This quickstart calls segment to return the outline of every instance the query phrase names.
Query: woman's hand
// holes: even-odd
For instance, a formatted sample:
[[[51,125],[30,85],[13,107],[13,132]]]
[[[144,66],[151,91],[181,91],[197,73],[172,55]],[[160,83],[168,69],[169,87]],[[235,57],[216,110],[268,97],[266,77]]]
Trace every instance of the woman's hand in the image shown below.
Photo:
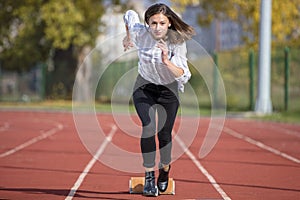
[[[162,62],[167,65],[170,61],[168,57],[168,48],[166,42],[162,39],[161,38],[157,44],[157,47],[161,49],[162,51],[162,56],[161,54],[162,58]]]
[[[162,51],[162,61],[174,75],[175,77],[179,77],[183,75],[184,72],[182,68],[179,67],[172,63],[168,57],[168,49],[167,45],[165,41],[161,39],[157,44],[157,47],[161,49]]]
[[[124,37],[123,42],[124,51],[126,51],[135,45],[132,44],[134,43],[132,43],[129,35],[128,35]]]
[[[134,46],[131,40],[128,26],[126,25],[125,24],[126,31],[126,35],[123,40],[123,43],[124,51],[126,51],[132,47]]]

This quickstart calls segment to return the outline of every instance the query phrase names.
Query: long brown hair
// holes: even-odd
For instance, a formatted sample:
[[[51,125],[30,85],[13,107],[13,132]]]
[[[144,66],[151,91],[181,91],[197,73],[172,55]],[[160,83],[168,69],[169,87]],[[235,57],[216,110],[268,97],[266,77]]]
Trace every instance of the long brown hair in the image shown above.
[[[187,24],[174,12],[166,5],[161,3],[159,3],[151,6],[147,9],[144,16],[145,22],[149,25],[149,18],[156,14],[162,14],[166,16],[169,20],[171,24],[169,28],[168,35],[168,39],[171,43],[175,43],[175,44],[184,42],[185,40],[189,40],[195,33],[194,28]]]

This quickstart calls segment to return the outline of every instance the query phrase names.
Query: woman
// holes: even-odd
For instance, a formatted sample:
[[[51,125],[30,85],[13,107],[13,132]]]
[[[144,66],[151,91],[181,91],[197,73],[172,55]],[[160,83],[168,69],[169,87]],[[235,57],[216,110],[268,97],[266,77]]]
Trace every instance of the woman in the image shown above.
[[[139,58],[138,69],[139,74],[136,81],[133,93],[133,101],[137,112],[142,124],[142,136],[140,142],[141,149],[143,157],[143,165],[145,168],[145,182],[143,192],[144,196],[158,196],[157,188],[160,192],[164,192],[167,188],[170,168],[172,141],[172,131],[179,105],[178,94],[178,90],[184,91],[184,84],[190,79],[191,75],[187,63],[186,55],[187,51],[185,41],[191,38],[195,33],[193,28],[181,20],[169,7],[164,4],[154,4],[147,9],[144,17],[145,21],[144,25],[140,23],[138,15],[135,11],[130,10],[125,13],[124,20],[127,34],[123,41],[123,45],[125,51],[134,46],[138,49],[138,54]],[[158,132],[159,150],[160,154],[159,173],[157,181],[157,187],[155,185],[155,174],[154,170],[155,164],[156,150],[155,133]],[[156,113],[157,111],[158,123],[156,128]]]

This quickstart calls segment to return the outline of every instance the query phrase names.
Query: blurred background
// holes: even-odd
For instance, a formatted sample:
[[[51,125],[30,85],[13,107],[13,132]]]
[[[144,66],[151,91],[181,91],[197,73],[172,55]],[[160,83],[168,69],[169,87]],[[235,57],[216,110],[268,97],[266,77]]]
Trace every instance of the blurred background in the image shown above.
[[[93,72],[102,59],[119,54],[123,51],[120,34],[125,32],[123,20],[123,13],[128,9],[133,9],[138,12],[142,22],[145,9],[153,3],[162,2],[173,8],[186,22],[194,27],[197,33],[193,39],[203,46],[218,67],[224,82],[228,111],[253,111],[257,92],[257,80],[259,49],[260,0],[185,0],[159,1],[149,0],[145,1],[135,0],[50,0],[46,1],[38,0],[0,0],[0,102],[37,102],[62,100],[71,101],[76,72],[81,74],[82,79],[89,81],[97,78]],[[292,112],[300,116],[300,0],[272,0],[272,42],[271,65],[271,95],[274,112]],[[137,65],[137,60],[135,56],[125,59],[119,59],[111,64],[105,71],[105,78],[100,80],[96,90],[95,98],[89,94],[88,87],[81,101],[90,101],[92,97],[98,104],[105,104],[110,102],[113,88],[121,76]],[[197,70],[190,66],[192,73],[191,86],[198,91],[200,107],[210,107],[210,95],[207,91],[207,87]],[[116,36],[115,42],[110,42],[97,58],[89,65],[85,58],[99,44],[112,36]],[[82,71],[78,68],[83,64],[87,65]],[[188,47],[193,53],[193,46]]]

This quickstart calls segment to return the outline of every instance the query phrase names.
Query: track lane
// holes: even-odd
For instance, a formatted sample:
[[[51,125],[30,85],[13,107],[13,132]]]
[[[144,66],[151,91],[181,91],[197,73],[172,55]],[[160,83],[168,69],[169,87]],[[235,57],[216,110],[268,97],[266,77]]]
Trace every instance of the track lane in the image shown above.
[[[77,135],[72,122],[72,118],[70,114],[57,113],[53,114],[38,112],[40,113],[27,113],[27,116],[30,116],[30,120],[35,121],[45,120],[49,122],[48,126],[51,126],[53,122],[64,124],[64,130],[43,140],[42,140],[27,147],[14,154],[0,159],[0,197],[6,199],[57,199],[61,199],[68,194],[68,186],[75,178],[82,168],[84,161],[90,159],[90,155],[83,147],[80,140]],[[28,133],[30,137],[35,130],[43,129],[45,124],[41,123],[39,128],[35,123],[23,123],[21,119],[23,118],[24,114],[19,112],[8,113],[15,119],[20,119],[14,121],[14,127],[18,127],[18,130],[24,130],[23,134]],[[18,135],[13,129],[12,134]]]
[[[59,123],[53,128],[47,131],[36,137],[32,138],[17,146],[11,149],[0,154],[0,158],[4,158],[5,157],[13,154],[19,151],[40,141],[52,136],[62,130],[63,130],[63,125]]]
[[[3,124],[0,125],[0,133],[3,132],[7,131],[10,127],[10,123],[5,121],[4,120]]]
[[[99,158],[104,151],[108,143],[111,142],[112,138],[114,135],[117,129],[116,125],[112,125],[111,130],[108,135],[100,146],[96,153],[86,166],[80,175],[77,180],[74,184],[65,200],[69,200],[73,199],[74,196],[84,180],[86,176],[89,172],[90,170]]]
[[[37,113],[29,112],[25,114],[21,112],[4,112],[6,113],[0,116],[0,121],[6,121],[0,129],[4,131],[0,135],[0,158],[7,156],[38,141],[50,136],[58,132],[63,129],[63,125],[54,121],[37,117]]]
[[[249,120],[227,120],[226,127],[238,133],[242,133],[245,136],[251,138],[275,149],[299,160],[300,158],[299,143],[300,145],[300,126],[295,124],[289,124],[269,122],[264,122]]]
[[[239,138],[233,137],[224,132],[214,149],[206,158],[202,160],[203,165],[218,179],[220,184],[232,199],[296,199],[299,195],[300,189],[300,185],[298,181],[300,177],[300,167],[298,164],[274,154]],[[255,123],[253,122],[242,125],[239,120],[230,120],[231,127],[236,128],[238,127],[239,133],[247,135],[255,131]],[[275,145],[281,140],[275,140],[276,136],[272,134],[272,137],[277,143],[272,140],[272,144]],[[261,131],[261,134],[269,134],[269,133]],[[225,126],[228,126],[227,122]]]
[[[213,176],[207,171],[196,157],[188,148],[180,138],[181,137],[175,137],[176,140],[184,151],[185,151],[185,153],[190,159],[197,167],[201,172],[208,180],[211,184],[216,190],[224,200],[231,200],[231,199],[226,193],[220,186]]]
[[[8,135],[18,136],[19,131],[24,130],[23,141],[34,132],[42,129],[29,120],[24,123],[23,116],[29,116],[37,122],[42,119],[63,124],[64,130],[50,137],[23,149],[17,153],[0,159],[0,197],[6,199],[64,199],[91,158],[81,141],[76,131],[71,113],[23,113],[14,112],[9,113],[20,126],[16,128],[11,120],[5,120],[12,125],[0,136],[0,140]],[[199,149],[202,143],[209,119],[201,119],[199,132],[189,149],[213,177],[231,199],[296,199],[300,193],[300,166],[297,164],[223,132],[213,151],[203,159],[198,158]],[[96,162],[75,194],[73,199],[91,199],[95,198],[104,199],[145,199],[140,195],[128,195],[128,181],[131,176],[144,175],[120,172],[104,165],[100,162]],[[171,175],[176,181],[176,196],[161,196],[157,199],[220,199],[221,197],[212,185],[193,163],[187,155],[183,155],[174,162]],[[294,125],[272,123],[272,128],[267,122],[264,132],[263,123],[259,129],[255,128],[255,122],[251,121],[227,119],[226,126],[242,134],[257,140],[289,154],[292,152],[294,157],[298,155],[299,144],[295,149],[297,142],[297,132],[300,126]],[[139,147],[137,138],[130,137],[118,130],[112,142],[129,151],[138,151]],[[111,115],[97,115],[106,125],[114,121]],[[14,137],[7,141],[7,146],[15,144]],[[291,131],[295,134],[281,133],[283,129]],[[33,129],[29,127],[34,125]]]
[[[144,176],[144,173],[130,173],[118,171],[107,166],[99,162],[97,162],[86,177],[77,194],[73,199],[126,199],[146,199],[140,194],[129,194],[129,181],[131,176]],[[170,175],[176,180],[176,195],[161,195],[156,199],[197,199],[201,198],[216,199],[221,199],[221,195],[216,191],[212,184],[208,181],[206,176],[202,174],[189,157],[184,154],[172,164],[172,170]],[[139,153],[139,138],[130,136],[120,129],[113,138],[111,142],[112,143],[125,150],[132,152]],[[121,155],[110,154],[115,158],[122,160]],[[128,126],[125,130],[130,130]],[[131,131],[136,131],[135,129],[131,129]],[[130,160],[126,161],[130,163]]]

